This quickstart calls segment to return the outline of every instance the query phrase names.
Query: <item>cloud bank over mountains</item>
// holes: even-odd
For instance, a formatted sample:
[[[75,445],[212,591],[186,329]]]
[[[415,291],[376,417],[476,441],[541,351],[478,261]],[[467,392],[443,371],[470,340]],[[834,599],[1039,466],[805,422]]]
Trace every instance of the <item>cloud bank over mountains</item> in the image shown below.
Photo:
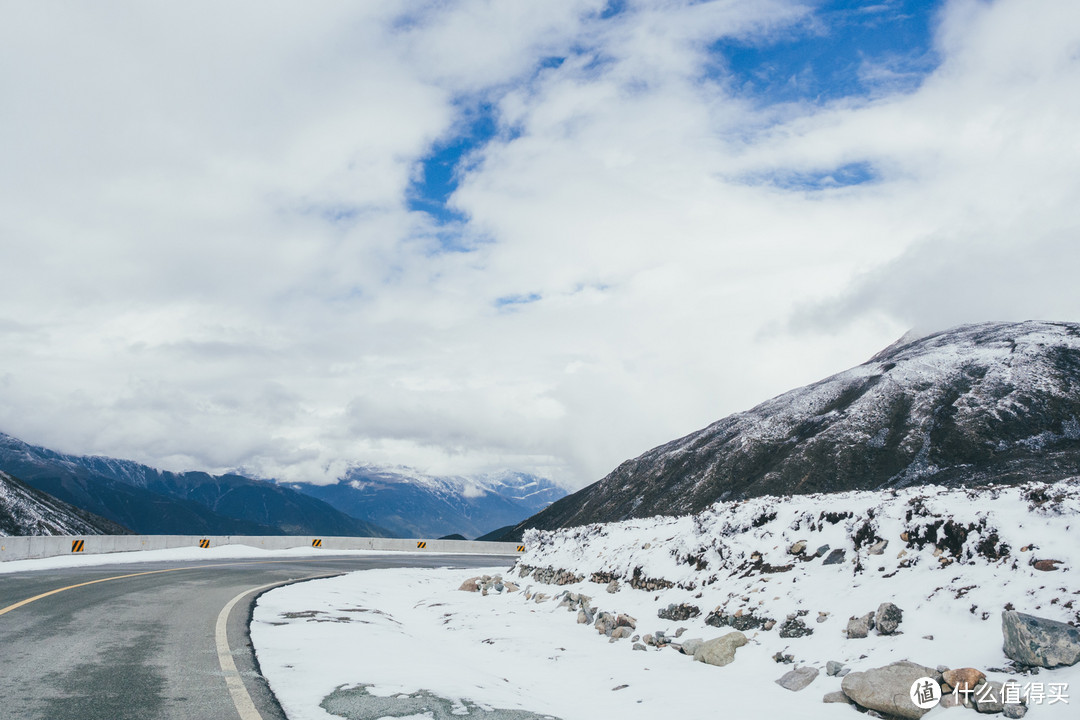
[[[600,478],[623,459],[769,397],[862,361],[913,325],[926,330],[981,320],[1080,320],[1076,200],[1080,197],[1080,6],[1046,0],[887,2],[851,11],[829,2],[387,2],[301,7],[288,3],[15,4],[0,32],[1,127],[0,267],[6,268],[0,302],[0,430],[58,450],[126,457],[169,469],[239,470],[288,481],[332,481],[354,464],[407,464],[435,474],[509,469],[537,472],[576,487]]]

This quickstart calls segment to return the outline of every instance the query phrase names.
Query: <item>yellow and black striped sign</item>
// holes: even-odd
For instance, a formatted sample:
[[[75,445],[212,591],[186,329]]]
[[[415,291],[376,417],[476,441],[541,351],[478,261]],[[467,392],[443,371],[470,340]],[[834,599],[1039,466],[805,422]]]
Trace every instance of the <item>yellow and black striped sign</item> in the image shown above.
[[[80,553],[84,551],[84,540],[81,539],[72,541],[71,550],[72,553]]]
[[[313,539],[311,545],[315,548],[320,548],[322,545],[322,540],[320,539]]]
[[[525,551],[525,546],[523,545],[518,545],[517,548],[517,552],[522,553],[526,552]]]
[[[199,542],[199,547],[202,548],[209,548],[210,546],[210,540],[208,539],[201,539]]]
[[[426,541],[418,541],[417,544],[417,548],[420,549],[425,549],[426,547]]]

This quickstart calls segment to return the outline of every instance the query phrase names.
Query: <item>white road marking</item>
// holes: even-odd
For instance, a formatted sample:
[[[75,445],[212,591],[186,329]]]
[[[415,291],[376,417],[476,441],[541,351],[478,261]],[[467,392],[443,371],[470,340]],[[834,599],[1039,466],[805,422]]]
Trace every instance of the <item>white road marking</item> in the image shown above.
[[[232,609],[238,602],[249,594],[273,587],[301,581],[327,577],[333,577],[341,573],[327,574],[270,583],[245,590],[230,600],[219,613],[215,628],[215,638],[219,663],[232,699],[241,720],[262,720],[262,716],[256,708],[237,670],[227,638],[227,622]]]

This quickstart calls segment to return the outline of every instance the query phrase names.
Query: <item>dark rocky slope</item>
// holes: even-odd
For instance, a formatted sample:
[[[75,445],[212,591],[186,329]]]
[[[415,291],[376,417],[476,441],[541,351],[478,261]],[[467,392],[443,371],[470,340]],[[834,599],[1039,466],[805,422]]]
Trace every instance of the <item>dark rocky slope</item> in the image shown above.
[[[913,484],[978,485],[1036,480],[1051,481],[1080,475],[1080,323],[1023,322],[969,325],[915,339],[906,336],[862,365],[803,388],[792,391],[623,463],[605,478],[557,502],[504,534],[502,539],[518,539],[526,528],[550,529],[657,515],[676,515],[698,512],[717,501],[763,496],[905,487]]]
[[[0,472],[0,536],[81,535],[112,534],[131,534],[129,530],[104,518],[80,509],[38,490],[5,473]]]

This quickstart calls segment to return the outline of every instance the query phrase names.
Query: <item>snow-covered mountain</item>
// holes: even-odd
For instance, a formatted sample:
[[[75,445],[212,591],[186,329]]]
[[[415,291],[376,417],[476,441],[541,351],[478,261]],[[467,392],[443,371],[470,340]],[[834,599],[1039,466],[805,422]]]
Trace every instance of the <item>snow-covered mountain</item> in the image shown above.
[[[717,501],[761,496],[897,488],[920,484],[977,485],[1035,480],[1052,481],[1080,475],[1080,323],[1022,322],[969,325],[921,337],[906,336],[860,366],[787,393],[623,463],[604,479],[563,499],[504,535],[517,538],[528,528],[546,529],[661,515],[679,515],[700,511]]]
[[[69,535],[130,534],[129,530],[106,519],[75,507],[31,487],[4,472],[0,472],[0,536]]]
[[[473,539],[494,530],[515,524],[544,508],[565,495],[565,491],[544,478],[523,473],[507,472],[470,476],[431,476],[406,468],[356,467],[337,483],[329,485],[291,484],[292,488],[321,499],[355,517],[377,524],[403,536],[420,537],[437,537],[456,533]]]

